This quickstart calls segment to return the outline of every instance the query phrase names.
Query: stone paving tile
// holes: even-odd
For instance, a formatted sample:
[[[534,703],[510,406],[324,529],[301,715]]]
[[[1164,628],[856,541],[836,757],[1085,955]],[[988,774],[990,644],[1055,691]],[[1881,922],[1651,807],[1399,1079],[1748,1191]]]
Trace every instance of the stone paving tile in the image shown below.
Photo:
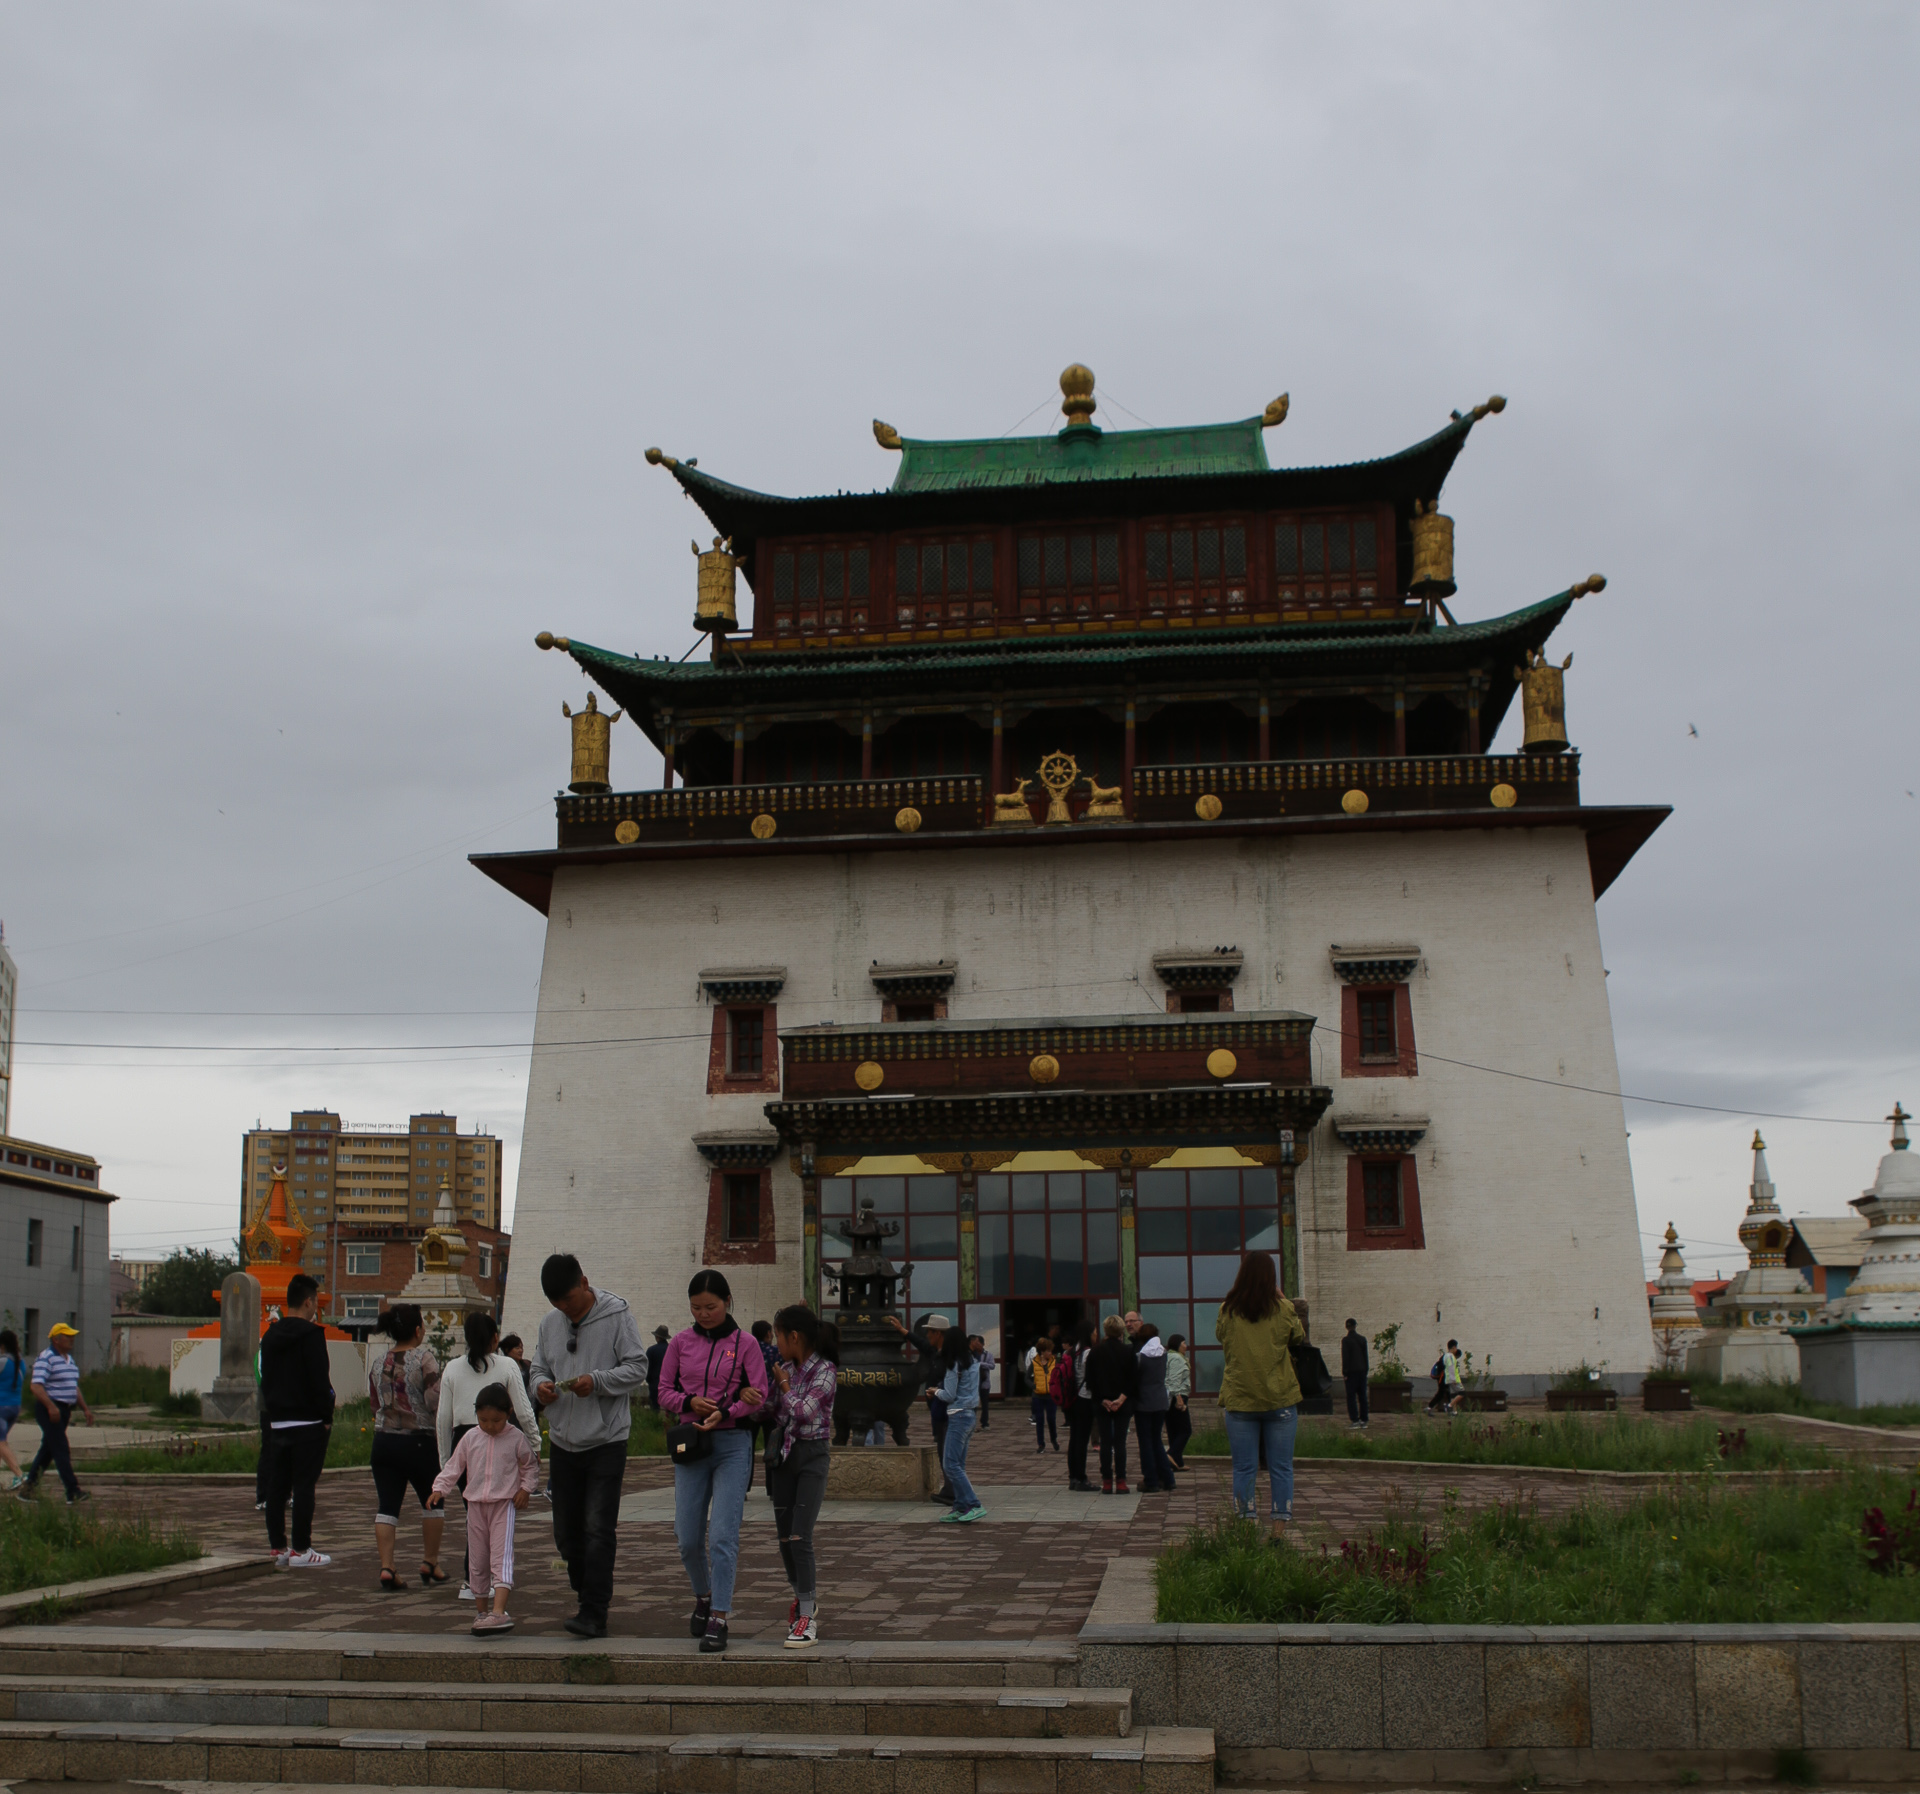
[[[1085,1621],[1109,1561],[1119,1555],[1150,1557],[1191,1526],[1209,1521],[1229,1504],[1228,1465],[1192,1456],[1177,1492],[1130,1499],[1073,1498],[1082,1519],[1008,1521],[938,1529],[823,1519],[816,1536],[823,1628],[834,1639],[1003,1636],[1070,1637]],[[456,1600],[457,1582],[390,1595],[378,1590],[370,1475],[354,1473],[322,1480],[315,1543],[334,1557],[333,1565],[76,1617],[73,1624],[145,1624],[213,1628],[460,1632],[471,1624],[472,1606]],[[1466,1478],[1403,1464],[1358,1464],[1303,1460],[1296,1464],[1295,1519],[1304,1542],[1333,1541],[1377,1527],[1389,1511],[1438,1514],[1456,1484],[1461,1506],[1531,1498],[1545,1511],[1562,1511],[1579,1500],[1582,1486],[1567,1478],[1534,1479],[1524,1471]],[[625,1636],[680,1636],[691,1598],[670,1527],[648,1519],[621,1524],[612,1630]],[[101,1484],[94,1503],[100,1511],[144,1514],[169,1523],[184,1515],[209,1551],[264,1549],[264,1526],[245,1484],[197,1484],[172,1490]],[[982,1488],[1019,1490],[1036,1511],[1067,1511],[1065,1452],[1036,1454],[1029,1428],[998,1424],[974,1437],[969,1472]],[[537,1500],[522,1516],[515,1551],[521,1580],[511,1604],[523,1634],[554,1635],[573,1606],[551,1545],[550,1510]],[[783,1628],[789,1595],[771,1524],[751,1518],[744,1532],[735,1610],[735,1637],[775,1638]],[[664,1460],[635,1459],[629,1463],[623,1509],[653,1512],[673,1473]],[[443,1561],[457,1579],[465,1525],[457,1503],[450,1511]],[[417,1565],[418,1531],[410,1518],[401,1527],[400,1568]]]

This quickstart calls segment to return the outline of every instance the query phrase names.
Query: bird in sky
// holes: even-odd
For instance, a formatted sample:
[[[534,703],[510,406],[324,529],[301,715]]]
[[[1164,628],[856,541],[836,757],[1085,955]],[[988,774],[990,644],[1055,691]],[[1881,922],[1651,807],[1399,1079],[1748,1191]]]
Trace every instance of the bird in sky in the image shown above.
[[[1698,738],[1699,733],[1696,726],[1689,722],[1689,735],[1694,738]]]

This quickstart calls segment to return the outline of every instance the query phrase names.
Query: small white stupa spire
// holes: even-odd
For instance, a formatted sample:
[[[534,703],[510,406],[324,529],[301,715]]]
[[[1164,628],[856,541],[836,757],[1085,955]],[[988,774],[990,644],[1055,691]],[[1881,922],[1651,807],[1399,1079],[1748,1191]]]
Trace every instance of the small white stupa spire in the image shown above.
[[[1673,1360],[1701,1327],[1690,1281],[1675,1228],[1671,1221],[1666,1231],[1656,1287],[1651,1303],[1651,1321],[1662,1362]]]
[[[1905,1124],[1910,1118],[1898,1102],[1888,1119],[1892,1126],[1890,1149],[1881,1159],[1874,1186],[1850,1203],[1868,1223],[1861,1265],[1841,1299],[1829,1307],[1821,1318],[1828,1323],[1913,1325],[1920,1322],[1920,1158],[1911,1153]]]

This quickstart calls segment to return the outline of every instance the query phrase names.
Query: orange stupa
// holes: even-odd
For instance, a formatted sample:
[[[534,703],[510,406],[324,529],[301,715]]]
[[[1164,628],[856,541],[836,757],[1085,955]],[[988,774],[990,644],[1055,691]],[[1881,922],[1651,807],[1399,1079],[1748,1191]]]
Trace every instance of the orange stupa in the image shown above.
[[[261,1284],[261,1323],[263,1332],[282,1309],[292,1277],[300,1271],[311,1229],[297,1213],[290,1213],[285,1181],[285,1163],[275,1164],[269,1197],[242,1238],[249,1260],[246,1268]],[[221,1329],[218,1320],[189,1332],[188,1338],[219,1337]],[[328,1339],[347,1339],[351,1336],[333,1326],[323,1328]],[[319,1302],[324,1309],[331,1298],[323,1291]]]

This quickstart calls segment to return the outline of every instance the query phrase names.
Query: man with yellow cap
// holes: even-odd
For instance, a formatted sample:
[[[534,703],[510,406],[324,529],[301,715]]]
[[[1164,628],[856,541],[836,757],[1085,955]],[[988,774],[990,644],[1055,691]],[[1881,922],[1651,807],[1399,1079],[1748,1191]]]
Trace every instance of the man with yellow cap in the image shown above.
[[[34,1362],[30,1386],[41,1423],[41,1444],[16,1497],[23,1501],[34,1501],[37,1481],[49,1462],[56,1467],[69,1507],[89,1497],[78,1485],[72,1466],[66,1430],[73,1407],[79,1405],[91,1425],[96,1420],[80,1389],[80,1372],[72,1353],[78,1330],[62,1321],[49,1328],[49,1343]]]

